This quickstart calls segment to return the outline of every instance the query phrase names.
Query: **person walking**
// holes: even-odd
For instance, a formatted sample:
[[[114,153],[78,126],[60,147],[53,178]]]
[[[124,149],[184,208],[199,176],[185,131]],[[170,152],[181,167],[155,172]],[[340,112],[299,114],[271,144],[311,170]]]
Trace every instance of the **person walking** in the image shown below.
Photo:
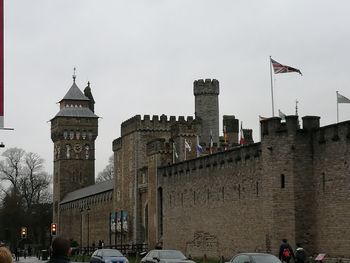
[[[13,262],[12,255],[8,248],[4,247],[6,246],[1,246],[0,249],[0,262],[3,263],[11,263]]]
[[[18,247],[15,247],[14,251],[15,257],[15,261],[19,261],[19,251]]]
[[[291,258],[295,259],[294,258],[294,255],[292,247],[288,244],[288,240],[286,239],[282,239],[282,244],[280,245],[279,252],[279,259],[283,262],[289,263]]]
[[[296,249],[294,255],[295,253],[295,262],[298,263],[305,263],[306,259],[306,253],[304,249],[302,247],[300,243],[297,243],[296,245]]]
[[[51,248],[52,250],[52,255],[47,263],[70,263],[69,254],[70,256],[71,250],[70,241],[64,237],[58,236],[53,240]]]

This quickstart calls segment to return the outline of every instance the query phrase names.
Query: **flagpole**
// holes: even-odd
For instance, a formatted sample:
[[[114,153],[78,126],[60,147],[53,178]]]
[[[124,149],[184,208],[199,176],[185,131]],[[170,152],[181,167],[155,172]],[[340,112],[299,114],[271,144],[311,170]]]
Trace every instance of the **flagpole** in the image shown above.
[[[339,121],[339,113],[338,104],[339,106],[338,99],[338,91],[336,91],[336,95],[337,107],[337,124]]]
[[[271,90],[272,106],[272,114],[273,118],[275,116],[274,113],[274,106],[273,91],[273,83],[272,72],[271,57],[270,55],[270,63],[269,61],[270,67],[270,72],[271,86]]]
[[[185,138],[185,142],[184,153],[184,159],[186,162],[186,140]]]
[[[172,147],[173,145],[172,149],[173,147],[173,165],[175,162],[175,152],[174,141]]]

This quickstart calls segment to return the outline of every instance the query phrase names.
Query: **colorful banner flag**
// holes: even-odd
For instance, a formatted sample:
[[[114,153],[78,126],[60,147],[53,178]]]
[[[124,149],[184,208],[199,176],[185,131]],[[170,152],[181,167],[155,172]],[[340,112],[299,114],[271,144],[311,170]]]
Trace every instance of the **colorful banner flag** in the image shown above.
[[[203,150],[203,149],[199,142],[199,136],[197,136],[197,140],[196,149],[197,157],[198,157],[202,154]]]
[[[285,65],[283,65],[279,63],[271,58],[271,63],[273,67],[274,71],[275,74],[284,73],[296,72],[302,75],[301,71],[298,69]]]
[[[240,145],[244,145],[244,134],[242,126],[242,122],[241,121],[240,135]]]
[[[227,150],[227,136],[226,125],[224,125],[223,128],[224,142],[224,150]]]

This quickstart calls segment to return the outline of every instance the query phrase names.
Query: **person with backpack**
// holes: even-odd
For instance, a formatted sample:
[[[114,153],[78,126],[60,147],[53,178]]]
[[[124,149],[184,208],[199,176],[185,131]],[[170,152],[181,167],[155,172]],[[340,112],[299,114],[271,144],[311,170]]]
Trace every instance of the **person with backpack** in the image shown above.
[[[296,246],[297,247],[294,254],[295,254],[295,262],[298,263],[305,263],[306,259],[306,253],[304,249],[302,248],[300,243],[297,243]]]
[[[282,244],[280,245],[279,252],[279,259],[283,262],[289,263],[291,258],[295,259],[294,256],[293,250],[291,246],[288,243],[287,239],[282,239]]]

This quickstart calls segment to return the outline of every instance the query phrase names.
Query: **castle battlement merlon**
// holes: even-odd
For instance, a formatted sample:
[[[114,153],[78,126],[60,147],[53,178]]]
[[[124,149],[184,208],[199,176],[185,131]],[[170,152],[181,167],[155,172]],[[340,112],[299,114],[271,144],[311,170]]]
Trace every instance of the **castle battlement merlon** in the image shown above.
[[[303,118],[302,116],[303,125],[303,129],[308,131],[311,130],[318,129],[320,126],[320,117],[318,116],[304,116]]]
[[[135,115],[135,116],[122,123],[121,128],[121,136],[124,136],[135,131],[170,131],[171,125],[177,123],[181,123],[187,125],[191,125],[194,120],[193,116],[188,116],[186,120],[184,116],[179,116],[177,121],[175,116],[169,116],[169,120],[167,115],[164,114],[159,117],[159,115],[152,115],[152,119],[150,115],[144,115],[143,118],[139,115]]]
[[[118,138],[114,140],[113,139],[112,148],[113,152],[114,152],[121,149],[122,147],[122,138],[120,137]]]
[[[201,79],[194,81],[193,86],[194,84],[194,95],[211,94],[219,95],[219,81],[215,79],[208,79],[202,80],[204,79]]]
[[[346,121],[344,122],[338,123],[321,127],[313,130],[314,136],[314,140],[316,140],[316,143],[321,144],[327,144],[340,141],[350,141],[350,121]]]
[[[169,143],[164,138],[160,138],[151,141],[147,143],[146,148],[146,153],[148,156],[151,155],[161,153],[171,153],[171,147]]]
[[[230,164],[234,166],[238,166],[245,162],[251,162],[260,161],[261,151],[261,143],[256,143],[248,146],[240,147],[236,147],[229,150],[223,152],[219,152],[214,154],[202,156],[198,158],[189,160],[165,166],[158,167],[159,174],[163,176],[169,176],[180,173],[184,171],[188,171],[190,170],[194,171],[198,169],[206,169],[217,166],[221,165]]]
[[[281,122],[281,118],[279,117],[274,117],[263,120],[260,121],[261,127],[261,132],[262,138],[267,135],[272,136],[276,136],[274,135],[279,134],[282,132],[286,132],[286,134],[295,134],[298,129],[299,129],[298,124],[298,116],[294,115],[289,115],[285,117],[286,122]]]

